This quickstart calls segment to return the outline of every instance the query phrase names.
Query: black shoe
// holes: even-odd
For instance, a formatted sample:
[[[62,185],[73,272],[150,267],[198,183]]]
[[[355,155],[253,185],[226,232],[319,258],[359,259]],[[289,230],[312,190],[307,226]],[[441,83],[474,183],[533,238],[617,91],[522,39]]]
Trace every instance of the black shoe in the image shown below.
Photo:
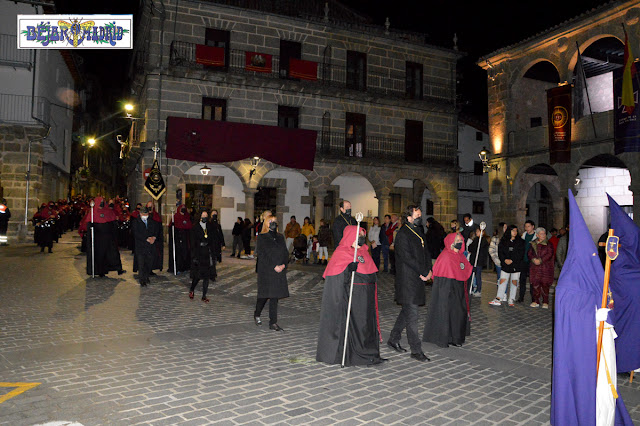
[[[413,353],[411,354],[411,358],[415,359],[422,362],[426,361],[430,361],[430,359],[422,352],[418,353]]]
[[[254,316],[254,321],[257,326],[263,325],[262,324],[262,322],[260,317]]]
[[[524,301],[524,299],[522,298],[518,298],[516,301],[516,303],[523,303]]]
[[[394,343],[388,340],[387,345],[388,346],[396,351],[401,353],[406,352],[408,351],[400,346],[399,341],[398,343]]]
[[[228,257],[234,257],[237,255],[235,253],[231,253],[231,256]]]
[[[152,271],[150,271],[149,276],[156,276],[157,274]]]
[[[105,276],[105,274],[99,274],[99,277],[104,278]]]
[[[285,331],[277,324],[271,324],[269,327],[271,330],[278,331]]]
[[[44,252],[44,247],[41,247],[41,253]]]
[[[117,271],[118,275],[122,275],[122,274],[126,273],[126,270],[121,270],[123,269],[119,270],[118,273]]]
[[[140,284],[141,287],[147,287],[147,282],[145,281],[141,281]]]
[[[48,250],[48,253],[52,253],[52,249],[50,247]]]
[[[455,347],[462,347],[462,344],[452,343],[448,343],[451,345]]]
[[[388,362],[388,359],[384,358],[377,358],[367,365],[372,366],[373,366],[385,363],[386,362]]]

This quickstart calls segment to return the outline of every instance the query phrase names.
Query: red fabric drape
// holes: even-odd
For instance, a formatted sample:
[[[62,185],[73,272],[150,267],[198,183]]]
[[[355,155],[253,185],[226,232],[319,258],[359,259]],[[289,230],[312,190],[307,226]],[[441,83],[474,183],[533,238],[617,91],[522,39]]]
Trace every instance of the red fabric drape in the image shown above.
[[[197,44],[196,47],[196,62],[200,64],[211,66],[225,66],[225,49],[220,47],[216,47]]]
[[[317,71],[318,63],[316,62],[297,59],[291,58],[289,64],[289,76],[293,78],[297,78],[307,80],[317,80]]]
[[[167,120],[167,158],[199,162],[220,163],[238,161],[256,156],[285,167],[309,170],[313,170],[316,147],[316,131],[304,129],[291,129],[272,126],[243,123],[174,117],[170,116]]]
[[[272,55],[262,53],[254,52],[245,52],[245,69],[250,71],[259,72],[270,73],[272,70]]]

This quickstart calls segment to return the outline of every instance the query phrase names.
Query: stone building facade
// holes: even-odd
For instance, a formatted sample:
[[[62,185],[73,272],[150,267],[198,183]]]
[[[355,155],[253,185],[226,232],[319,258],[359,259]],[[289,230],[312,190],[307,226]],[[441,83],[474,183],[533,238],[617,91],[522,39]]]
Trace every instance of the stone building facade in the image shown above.
[[[25,223],[25,208],[28,220],[32,217],[40,203],[66,198],[69,191],[69,179],[74,109],[79,98],[76,88],[78,73],[73,56],[67,52],[55,50],[17,50],[16,15],[21,14],[31,14],[54,13],[53,1],[44,1],[35,6],[13,2],[0,2],[0,25],[3,29],[0,39],[0,137],[0,196],[5,198],[12,213],[8,231],[9,243],[25,238],[32,229],[30,222]]]
[[[359,187],[366,188],[368,198],[352,208],[369,216],[382,215],[414,201],[425,203],[438,220],[449,220],[457,215],[457,192],[455,78],[457,51],[426,45],[424,35],[398,32],[386,26],[372,26],[362,17],[337,2],[265,2],[237,1],[164,1],[164,8],[154,2],[144,2],[136,39],[133,69],[139,130],[130,141],[132,151],[128,160],[130,198],[148,200],[143,188],[142,171],[153,163],[153,146],[156,142],[161,149],[159,156],[168,191],[161,201],[165,216],[181,197],[184,202],[194,185],[213,185],[212,204],[221,211],[223,229],[229,230],[238,215],[252,219],[257,215],[255,201],[264,199],[263,188],[272,189],[274,207],[282,227],[292,213],[310,217],[314,222],[335,216],[339,202],[348,193],[358,198]],[[167,116],[201,119],[205,116],[233,122],[316,130],[318,136],[313,171],[287,169],[261,158],[251,174],[251,159],[216,165],[207,177],[198,172],[205,164],[164,157]],[[196,45],[207,44],[225,47],[225,66],[214,68],[198,64],[195,57]],[[287,74],[288,57],[316,63],[318,73],[308,80],[290,78]],[[245,52],[259,52],[273,56],[273,71],[266,73],[245,70]],[[348,151],[355,137],[361,145]],[[344,180],[363,183],[350,188]]]
[[[567,190],[572,189],[584,207],[606,209],[606,196],[597,207],[587,200],[597,195],[602,200],[605,191],[637,193],[640,189],[640,156],[636,153],[614,154],[612,75],[613,68],[621,67],[624,48],[623,23],[628,34],[630,44],[636,51],[640,41],[640,1],[625,1],[608,3],[525,40],[487,55],[476,63],[487,71],[489,113],[490,163],[500,168],[490,172],[490,200],[494,223],[501,221],[522,225],[532,212],[528,211],[533,194],[542,185],[548,197],[547,227],[567,225]],[[588,114],[579,120],[572,119],[571,132],[571,163],[550,164],[546,90],[559,85],[574,83],[579,49],[582,56],[593,115]],[[586,171],[600,166],[618,171],[603,172],[598,184],[587,187],[580,177],[596,176]],[[594,236],[599,235],[606,227],[605,215],[599,213],[597,221],[588,224]],[[622,178],[612,180],[623,169],[630,178],[630,188],[612,188],[622,183]],[[633,197],[633,210],[640,213],[640,197]]]

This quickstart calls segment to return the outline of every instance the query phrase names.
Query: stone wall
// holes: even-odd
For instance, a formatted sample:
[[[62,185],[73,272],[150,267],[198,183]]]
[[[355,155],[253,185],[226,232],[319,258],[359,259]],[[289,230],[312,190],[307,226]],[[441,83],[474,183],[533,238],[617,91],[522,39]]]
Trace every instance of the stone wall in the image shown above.
[[[0,184],[3,188],[3,195],[12,214],[9,224],[8,233],[9,242],[26,241],[33,230],[30,219],[25,227],[24,221],[25,217],[25,204],[27,183],[26,178],[28,158],[29,139],[34,140],[31,145],[31,168],[28,203],[29,201],[28,219],[33,216],[39,205],[49,199],[40,198],[42,186],[43,162],[42,164],[43,152],[41,138],[45,135],[46,131],[40,127],[26,127],[15,125],[0,125],[0,179]]]

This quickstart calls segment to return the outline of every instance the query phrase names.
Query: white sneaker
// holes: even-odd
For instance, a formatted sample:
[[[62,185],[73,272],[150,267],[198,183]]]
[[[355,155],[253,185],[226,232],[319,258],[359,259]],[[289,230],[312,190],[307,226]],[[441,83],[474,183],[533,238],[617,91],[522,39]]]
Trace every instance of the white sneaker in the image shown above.
[[[474,292],[473,295],[473,297],[480,298],[481,298],[481,292]]]
[[[488,303],[493,306],[501,306],[501,302],[499,298],[498,300],[497,298]]]
[[[539,307],[540,305],[536,302],[532,302],[530,305],[530,307],[535,308]]]
[[[549,307],[550,306],[546,303],[543,303],[542,308],[544,309],[548,309]]]

